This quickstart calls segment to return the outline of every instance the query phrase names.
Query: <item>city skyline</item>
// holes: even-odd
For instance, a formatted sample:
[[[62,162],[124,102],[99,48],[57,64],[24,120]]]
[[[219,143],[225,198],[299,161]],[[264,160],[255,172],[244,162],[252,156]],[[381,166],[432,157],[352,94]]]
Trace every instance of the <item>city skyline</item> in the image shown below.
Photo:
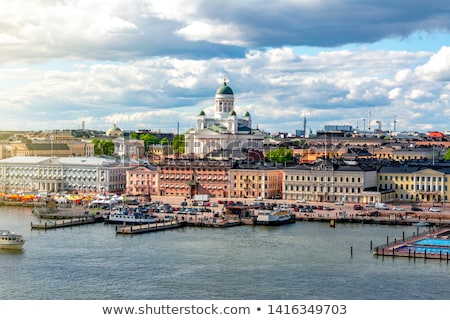
[[[175,133],[178,123],[181,133],[194,126],[198,111],[213,114],[215,92],[225,77],[235,96],[235,108],[239,116],[250,111],[254,125],[267,132],[303,130],[303,118],[307,117],[307,130],[320,130],[325,125],[349,125],[360,130],[378,127],[379,120],[383,130],[393,130],[395,120],[397,131],[447,131],[450,69],[450,4],[445,1],[338,1],[287,1],[275,3],[252,1],[239,2],[177,1],[98,1],[44,2],[8,1],[1,5],[0,44],[1,81],[0,86],[1,130],[35,130],[78,129],[83,122],[87,128],[105,130],[115,124],[122,129],[148,129]]]

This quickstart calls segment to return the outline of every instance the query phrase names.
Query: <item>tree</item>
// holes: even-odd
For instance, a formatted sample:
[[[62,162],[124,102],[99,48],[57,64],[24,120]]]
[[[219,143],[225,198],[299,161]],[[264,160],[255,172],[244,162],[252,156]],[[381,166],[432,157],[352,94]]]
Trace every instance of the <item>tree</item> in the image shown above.
[[[140,139],[145,141],[144,142],[145,146],[146,146],[154,144],[158,144],[159,142],[158,138],[151,134],[147,133],[145,134],[140,136]]]
[[[185,148],[185,136],[183,135],[175,135],[174,137],[173,144],[173,148],[174,152],[180,154],[184,154]]]
[[[170,143],[169,139],[167,137],[164,137],[158,142],[162,145],[169,145]]]
[[[276,163],[283,163],[290,162],[292,159],[292,150],[288,149],[283,146],[276,149],[270,151],[266,154],[267,158]]]
[[[94,145],[94,154],[98,156],[100,155],[104,155],[111,156],[114,154],[114,143],[110,140],[101,140],[97,138],[96,138],[91,141]]]
[[[450,148],[449,148],[443,158],[445,160],[450,160]]]

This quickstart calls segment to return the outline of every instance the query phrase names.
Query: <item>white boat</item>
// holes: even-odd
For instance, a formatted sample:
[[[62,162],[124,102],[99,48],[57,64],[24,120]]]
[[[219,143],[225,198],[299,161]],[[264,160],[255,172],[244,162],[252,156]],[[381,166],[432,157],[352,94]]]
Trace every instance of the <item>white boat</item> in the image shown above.
[[[417,222],[412,224],[413,226],[422,227],[430,226],[431,225],[427,222]]]
[[[8,231],[9,230],[0,230],[0,248],[3,249],[9,249],[18,250],[22,249],[23,245],[24,245],[25,241],[22,235],[17,235],[16,233]]]
[[[158,222],[158,218],[155,216],[151,215],[147,215],[135,213],[126,213],[119,211],[114,211],[104,216],[104,222],[106,223],[119,224],[139,224],[154,223]]]
[[[259,210],[258,215],[256,220],[256,224],[265,225],[281,225],[291,223],[295,223],[295,215],[290,212],[289,210],[283,209],[275,209],[273,210]]]

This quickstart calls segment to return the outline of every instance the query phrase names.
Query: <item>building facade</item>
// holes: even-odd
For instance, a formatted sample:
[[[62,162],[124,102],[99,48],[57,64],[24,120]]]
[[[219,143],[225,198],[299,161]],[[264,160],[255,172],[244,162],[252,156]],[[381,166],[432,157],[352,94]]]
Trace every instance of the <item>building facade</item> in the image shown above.
[[[88,193],[121,193],[125,191],[126,181],[126,169],[128,169],[128,164],[120,163],[114,161],[101,158],[87,157],[64,157],[60,158],[52,157],[37,157],[14,157],[0,160],[0,184],[2,191],[6,193],[13,192],[65,192]]]
[[[159,190],[159,173],[157,167],[148,167],[140,166],[131,168],[126,171],[126,193],[135,197],[149,198],[153,195],[157,195]]]
[[[445,167],[429,165],[409,165],[395,165],[383,166],[380,170],[378,176],[378,188],[386,189],[390,189],[394,191],[394,200],[400,202],[416,202],[432,204],[439,204],[444,205],[449,200],[450,180],[449,182],[450,167]]]
[[[230,194],[230,185],[229,174],[231,166],[231,161],[225,161],[189,160],[183,159],[167,159],[158,165],[159,175],[159,190],[160,195],[168,195],[181,196],[192,199],[194,195],[201,194],[207,194],[213,197],[228,197]]]
[[[320,160],[312,164],[304,164],[296,167],[283,169],[283,198],[287,200],[305,200],[321,202],[331,202],[340,201],[356,203],[361,203],[380,202],[381,197],[380,193],[376,191],[377,173],[377,168],[370,166],[364,166],[353,161],[349,162],[333,160]]]
[[[231,191],[230,195],[236,198],[251,198],[272,199],[281,195],[281,170],[273,168],[261,166],[249,166],[245,168],[234,168],[230,170]]]

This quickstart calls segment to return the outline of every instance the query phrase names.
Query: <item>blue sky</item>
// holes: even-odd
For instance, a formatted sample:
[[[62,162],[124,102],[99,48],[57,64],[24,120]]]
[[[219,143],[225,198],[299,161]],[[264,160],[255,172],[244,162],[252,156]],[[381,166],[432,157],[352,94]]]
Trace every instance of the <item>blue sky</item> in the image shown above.
[[[235,106],[238,116],[249,110],[254,125],[268,132],[284,131],[291,132],[302,128],[303,116],[307,117],[307,127],[315,131],[328,124],[352,125],[361,129],[363,123],[380,121],[383,129],[392,130],[395,119],[398,131],[443,131],[449,129],[450,73],[450,3],[446,1],[398,0],[332,0],[240,1],[230,0],[226,2],[185,0],[163,1],[137,0],[90,0],[80,1],[32,0],[5,0],[0,5],[0,130],[43,130],[80,128],[83,121],[88,129],[106,130],[114,124],[123,129],[149,129],[175,133],[178,122],[182,131],[193,126],[200,109],[213,116],[214,94],[226,75],[235,95]]]

